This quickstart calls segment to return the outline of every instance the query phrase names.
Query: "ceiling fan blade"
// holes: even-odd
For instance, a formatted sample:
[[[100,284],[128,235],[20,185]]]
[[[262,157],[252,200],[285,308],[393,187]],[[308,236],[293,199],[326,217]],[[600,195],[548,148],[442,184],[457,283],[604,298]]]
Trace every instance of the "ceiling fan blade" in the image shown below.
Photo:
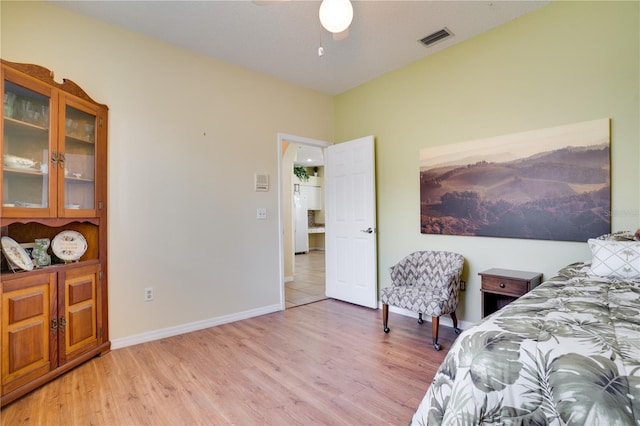
[[[258,6],[265,6],[277,4],[284,2],[290,1],[292,0],[254,0],[251,2]]]
[[[348,28],[343,31],[339,33],[332,33],[333,40],[337,41],[342,40],[347,38],[349,34],[349,28]]]

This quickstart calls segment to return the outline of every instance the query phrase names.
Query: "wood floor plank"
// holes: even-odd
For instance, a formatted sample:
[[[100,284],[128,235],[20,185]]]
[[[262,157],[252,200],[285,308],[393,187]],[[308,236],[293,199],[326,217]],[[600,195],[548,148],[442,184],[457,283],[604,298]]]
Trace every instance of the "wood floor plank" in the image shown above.
[[[389,318],[390,334],[383,333],[380,311],[329,299],[275,313],[112,351],[75,369],[3,408],[0,417],[1,425],[268,425],[407,424],[446,354],[446,349],[438,352],[431,347],[431,323],[419,325],[415,319],[391,313]],[[456,337],[452,329],[442,326],[440,341],[447,350]]]

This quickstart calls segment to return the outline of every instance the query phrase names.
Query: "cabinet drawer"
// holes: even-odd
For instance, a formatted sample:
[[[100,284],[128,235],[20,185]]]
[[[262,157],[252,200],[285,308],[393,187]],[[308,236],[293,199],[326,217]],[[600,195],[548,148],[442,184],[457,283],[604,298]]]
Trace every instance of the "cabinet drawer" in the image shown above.
[[[496,293],[507,294],[517,296],[521,296],[528,292],[528,282],[520,280],[512,279],[501,277],[488,277],[486,276],[482,278],[482,290]]]

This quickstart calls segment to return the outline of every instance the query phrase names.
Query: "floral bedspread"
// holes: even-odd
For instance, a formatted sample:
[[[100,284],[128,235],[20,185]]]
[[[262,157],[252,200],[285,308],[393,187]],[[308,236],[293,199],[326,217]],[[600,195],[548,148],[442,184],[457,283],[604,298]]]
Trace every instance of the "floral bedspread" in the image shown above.
[[[640,283],[587,276],[589,265],[578,263],[564,268],[556,276],[460,335],[443,362],[412,420],[412,425],[608,425],[640,425]]]

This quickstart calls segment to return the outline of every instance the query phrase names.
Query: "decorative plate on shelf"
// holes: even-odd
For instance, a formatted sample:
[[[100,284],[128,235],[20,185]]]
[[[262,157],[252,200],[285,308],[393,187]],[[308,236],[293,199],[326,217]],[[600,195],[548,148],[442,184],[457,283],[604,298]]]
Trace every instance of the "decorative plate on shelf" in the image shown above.
[[[25,250],[14,240],[7,236],[2,237],[0,242],[2,247],[2,250],[9,261],[14,265],[23,270],[28,271],[33,271],[34,265],[31,259]]]
[[[3,154],[3,164],[8,167],[12,168],[23,169],[34,169],[37,163],[33,160],[8,154]]]
[[[65,230],[56,235],[52,240],[51,247],[54,254],[63,261],[76,261],[87,251],[87,244],[86,240],[82,234],[76,231],[70,230]]]

